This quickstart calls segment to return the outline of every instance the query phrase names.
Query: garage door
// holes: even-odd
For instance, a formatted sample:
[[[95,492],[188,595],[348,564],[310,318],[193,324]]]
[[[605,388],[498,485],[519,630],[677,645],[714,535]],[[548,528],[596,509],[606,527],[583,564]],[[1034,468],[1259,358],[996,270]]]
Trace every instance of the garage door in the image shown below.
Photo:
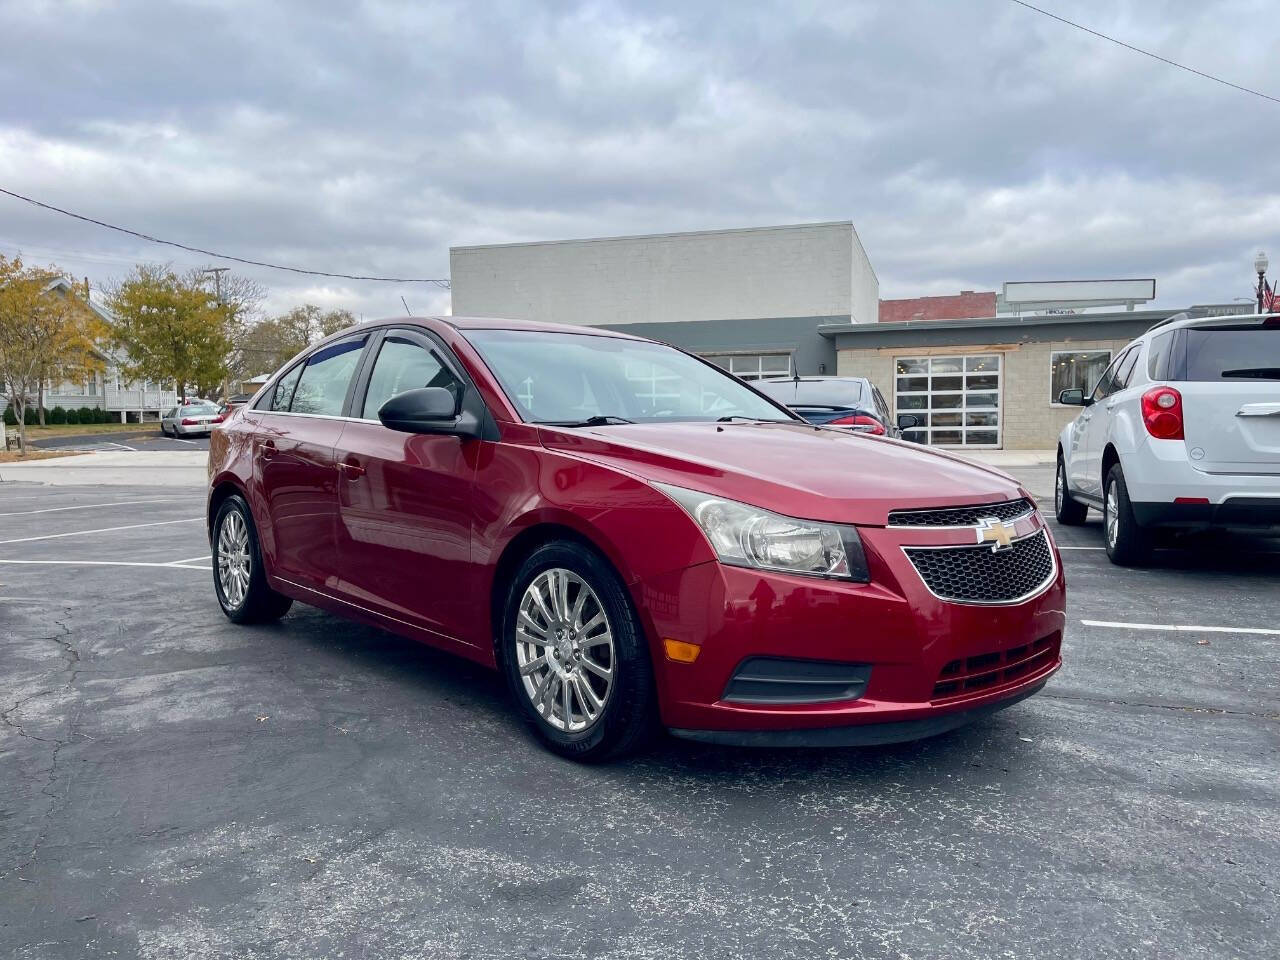
[[[1002,358],[1000,354],[959,356],[901,357],[896,359],[895,404],[897,413],[916,415],[920,420],[920,427],[903,433],[910,439],[933,445],[978,448],[998,448],[1001,442],[1001,392]]]

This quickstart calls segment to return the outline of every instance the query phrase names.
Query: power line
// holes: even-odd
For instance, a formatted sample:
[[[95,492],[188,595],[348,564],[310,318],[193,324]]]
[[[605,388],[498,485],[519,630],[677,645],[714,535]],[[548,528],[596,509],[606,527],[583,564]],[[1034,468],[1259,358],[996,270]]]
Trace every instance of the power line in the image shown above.
[[[1242,86],[1221,78],[1132,45],[1043,9],[1023,0],[1011,0],[1011,2],[1094,36],[1176,68],[1229,87],[1238,91],[1250,94],[1280,104],[1280,98],[1246,87]]]
[[[213,258],[304,275],[328,277],[353,280],[404,283],[431,283],[448,290],[450,280],[444,279],[405,278],[357,275],[308,269],[282,265],[223,254],[156,237],[69,211],[0,187],[0,193],[50,211],[75,219],[138,238],[149,242],[173,247]]]

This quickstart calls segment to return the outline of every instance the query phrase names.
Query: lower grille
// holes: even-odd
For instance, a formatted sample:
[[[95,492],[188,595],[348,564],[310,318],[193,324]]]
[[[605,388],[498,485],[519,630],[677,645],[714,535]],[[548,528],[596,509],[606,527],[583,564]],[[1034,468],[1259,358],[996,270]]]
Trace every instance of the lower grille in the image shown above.
[[[746,703],[817,703],[857,699],[865,691],[871,672],[871,665],[780,658],[754,657],[741,662],[728,684],[722,700]]]
[[[1055,565],[1045,530],[1013,541],[1009,549],[995,552],[990,545],[947,547],[903,547],[904,551],[930,591],[941,600],[974,604],[1006,604],[1020,602],[1047,586],[1055,574]]]
[[[1057,659],[1061,644],[1060,634],[1056,633],[1030,643],[1003,650],[951,661],[944,666],[933,689],[933,699],[961,696],[985,689],[1012,683],[1045,667]]]

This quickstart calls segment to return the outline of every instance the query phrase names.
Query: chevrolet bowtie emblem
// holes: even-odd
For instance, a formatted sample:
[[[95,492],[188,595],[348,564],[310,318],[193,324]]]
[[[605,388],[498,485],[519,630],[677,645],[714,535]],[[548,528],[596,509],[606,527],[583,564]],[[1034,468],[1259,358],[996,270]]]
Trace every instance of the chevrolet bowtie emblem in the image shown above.
[[[1012,549],[1012,535],[1016,528],[995,517],[986,517],[980,519],[976,528],[977,544],[992,543],[992,552],[1000,552]]]

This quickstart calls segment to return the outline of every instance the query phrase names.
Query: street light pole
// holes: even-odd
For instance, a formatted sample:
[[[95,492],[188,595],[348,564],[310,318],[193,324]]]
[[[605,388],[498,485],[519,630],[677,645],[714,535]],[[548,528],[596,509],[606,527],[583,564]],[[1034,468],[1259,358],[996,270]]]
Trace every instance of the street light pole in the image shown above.
[[[1258,275],[1257,298],[1257,312],[1260,314],[1264,312],[1264,294],[1266,290],[1265,281],[1265,276],[1269,263],[1268,257],[1264,251],[1259,251],[1255,259],[1254,267]]]

